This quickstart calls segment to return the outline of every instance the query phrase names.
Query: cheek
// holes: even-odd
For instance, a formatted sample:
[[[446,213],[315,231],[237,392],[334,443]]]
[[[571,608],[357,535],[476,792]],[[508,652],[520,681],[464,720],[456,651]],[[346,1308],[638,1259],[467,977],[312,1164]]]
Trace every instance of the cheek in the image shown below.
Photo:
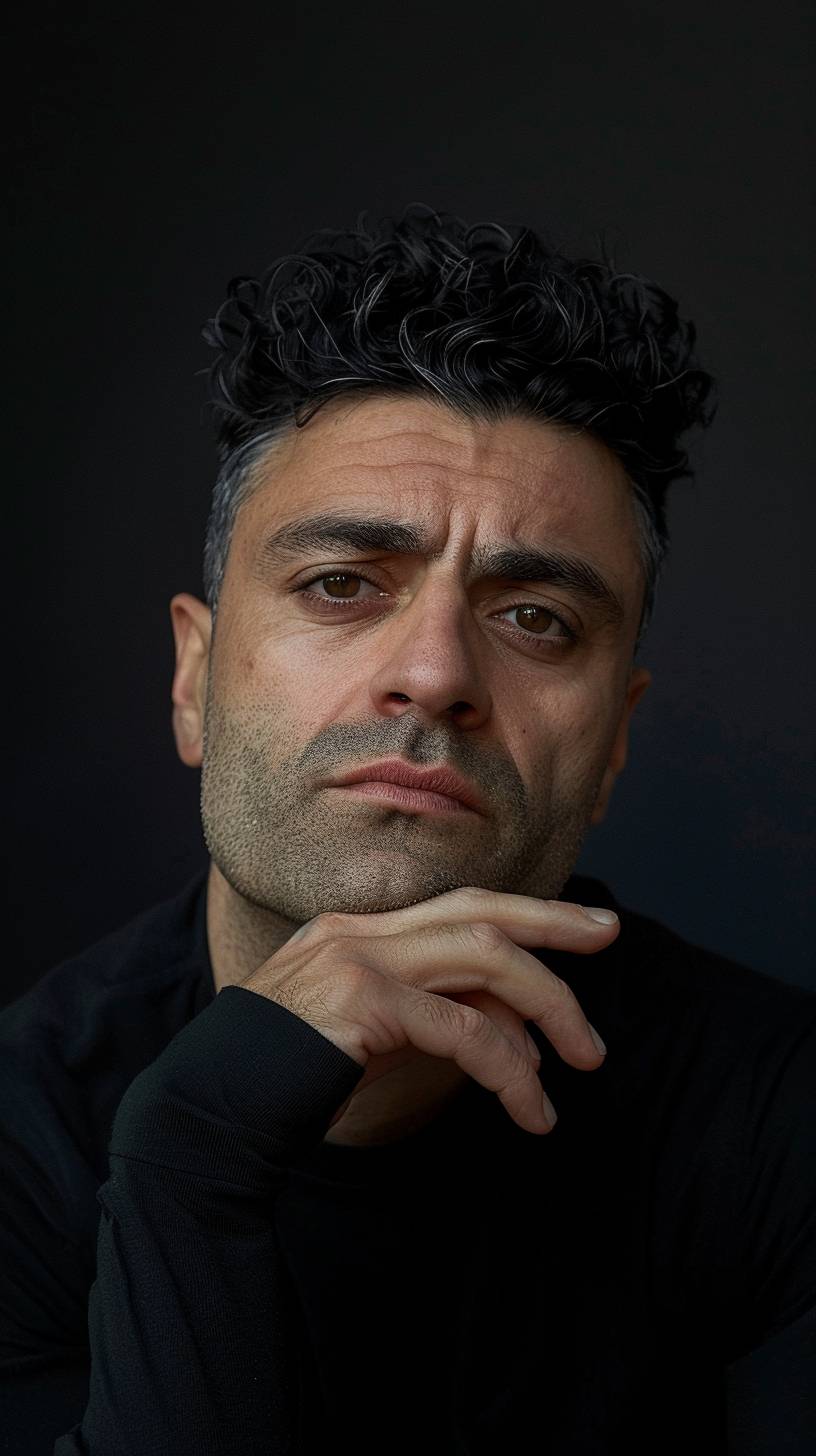
[[[611,693],[599,692],[597,684],[591,688],[550,678],[547,692],[526,701],[514,700],[510,716],[514,756],[523,776],[534,781],[544,773],[546,777],[576,783],[595,774],[599,766],[605,764],[617,720]]]
[[[245,638],[236,631],[217,640],[212,666],[213,676],[213,691],[220,700],[235,707],[242,705],[269,709],[270,705],[288,702],[292,693],[287,672],[274,654],[256,644],[248,646]]]
[[[248,646],[244,642],[232,652],[226,650],[220,665],[215,691],[238,713],[249,712],[275,724],[301,741],[306,741],[333,723],[360,716],[366,690],[366,681],[363,671],[357,677],[348,669],[339,674],[336,659],[320,658],[303,651],[302,643],[274,640]]]
[[[583,774],[585,780],[597,780],[609,763],[617,735],[622,708],[622,704],[611,683],[606,694],[596,696],[589,711],[576,723],[574,738],[571,748],[570,762],[577,776]]]
[[[247,610],[236,614],[215,633],[215,656],[218,682],[229,691],[230,695],[260,697],[266,692],[278,693],[285,684],[303,668],[302,654],[296,653],[296,644],[279,639],[271,630],[263,615],[247,606]]]

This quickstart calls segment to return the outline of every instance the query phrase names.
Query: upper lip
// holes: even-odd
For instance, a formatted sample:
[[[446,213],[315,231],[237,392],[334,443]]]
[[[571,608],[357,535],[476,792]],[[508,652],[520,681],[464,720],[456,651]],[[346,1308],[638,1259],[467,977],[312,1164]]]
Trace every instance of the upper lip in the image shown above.
[[[364,781],[385,781],[413,789],[439,793],[458,800],[475,811],[481,812],[481,801],[474,787],[454,769],[446,765],[422,768],[398,759],[393,759],[360,766],[331,781],[334,786],[344,785]]]

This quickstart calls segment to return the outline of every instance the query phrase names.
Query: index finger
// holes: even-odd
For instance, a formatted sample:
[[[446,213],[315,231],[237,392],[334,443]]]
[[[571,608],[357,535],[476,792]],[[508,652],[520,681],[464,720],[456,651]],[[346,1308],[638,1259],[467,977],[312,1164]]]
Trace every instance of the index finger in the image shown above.
[[[438,924],[490,922],[521,946],[568,950],[578,954],[590,954],[610,945],[620,932],[620,921],[615,912],[603,907],[585,907],[570,901],[550,900],[470,886],[456,889],[406,907],[390,911],[347,916],[349,933],[387,935]]]

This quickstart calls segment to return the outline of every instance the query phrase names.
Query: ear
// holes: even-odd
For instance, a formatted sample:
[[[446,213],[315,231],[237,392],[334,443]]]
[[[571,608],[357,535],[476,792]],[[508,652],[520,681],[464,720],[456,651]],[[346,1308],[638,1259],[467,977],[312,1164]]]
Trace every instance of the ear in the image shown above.
[[[207,605],[188,593],[178,593],[170,602],[171,619],[175,642],[176,664],[172,687],[172,723],[178,754],[184,764],[200,768],[203,758],[203,728],[207,678],[212,631],[212,613]]]
[[[623,708],[610,755],[590,821],[593,825],[601,822],[605,816],[616,778],[625,766],[628,747],[628,733],[631,714],[652,680],[650,672],[644,668],[633,668]]]

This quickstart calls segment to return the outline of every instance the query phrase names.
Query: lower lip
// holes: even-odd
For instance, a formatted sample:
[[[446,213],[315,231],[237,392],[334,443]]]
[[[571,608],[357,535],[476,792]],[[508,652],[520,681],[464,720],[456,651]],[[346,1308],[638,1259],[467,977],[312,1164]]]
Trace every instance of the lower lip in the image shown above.
[[[384,781],[365,781],[335,787],[343,791],[358,794],[368,798],[374,798],[388,802],[408,812],[457,813],[470,813],[475,812],[461,801],[440,793],[414,789]]]

